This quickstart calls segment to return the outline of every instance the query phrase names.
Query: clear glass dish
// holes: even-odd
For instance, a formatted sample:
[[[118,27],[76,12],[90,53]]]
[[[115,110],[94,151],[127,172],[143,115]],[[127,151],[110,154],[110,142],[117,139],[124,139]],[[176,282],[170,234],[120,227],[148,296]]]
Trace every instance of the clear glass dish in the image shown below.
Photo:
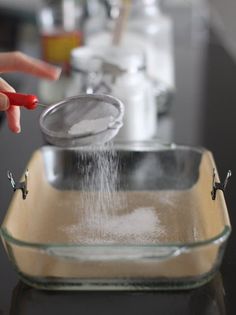
[[[105,185],[108,172],[99,173],[99,166],[106,150],[99,148],[89,148],[66,149],[49,146],[42,147],[34,153],[27,167],[29,171],[28,187],[29,193],[25,201],[20,191],[16,191],[12,200],[1,228],[1,236],[6,250],[10,259],[23,281],[34,287],[42,289],[99,290],[111,289],[116,290],[186,289],[200,286],[210,280],[219,268],[231,229],[223,192],[218,190],[214,201],[211,196],[213,177],[213,171],[216,167],[211,153],[204,149],[179,146],[163,146],[153,141],[142,143],[115,144],[108,159],[110,167],[116,180],[112,190]],[[102,202],[103,215],[98,222],[94,210]],[[88,198],[92,203],[92,207],[86,207]],[[218,174],[215,179],[219,181]]]

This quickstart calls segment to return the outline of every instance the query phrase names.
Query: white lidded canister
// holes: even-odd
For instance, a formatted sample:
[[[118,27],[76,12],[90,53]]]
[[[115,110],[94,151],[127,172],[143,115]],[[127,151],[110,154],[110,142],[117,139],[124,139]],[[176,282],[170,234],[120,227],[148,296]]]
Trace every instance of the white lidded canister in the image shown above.
[[[123,120],[123,126],[115,139],[131,141],[141,141],[150,139],[156,135],[157,125],[157,106],[155,101],[154,88],[152,83],[147,76],[146,71],[146,62],[144,52],[138,48],[114,47],[109,49],[108,49],[104,58],[105,62],[117,66],[121,71],[115,78],[112,88],[112,95],[120,99],[124,104],[125,108],[125,112]]]
[[[69,94],[74,95],[82,92],[89,93],[103,93],[110,94],[121,100],[124,104],[125,110],[123,121],[123,126],[120,130],[116,138],[117,140],[128,141],[137,141],[148,140],[152,138],[156,135],[157,127],[157,105],[155,100],[155,96],[153,83],[146,74],[146,63],[144,51],[138,47],[119,47],[113,46],[111,47],[98,47],[95,49],[88,47],[74,49],[71,54],[71,66],[73,71],[71,84]]]

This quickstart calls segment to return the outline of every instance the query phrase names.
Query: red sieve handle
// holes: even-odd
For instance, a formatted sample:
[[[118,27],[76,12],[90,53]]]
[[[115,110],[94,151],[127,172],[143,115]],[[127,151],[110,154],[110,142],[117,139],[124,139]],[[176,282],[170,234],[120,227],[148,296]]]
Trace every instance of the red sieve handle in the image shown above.
[[[8,98],[10,103],[10,105],[18,106],[22,106],[26,108],[31,110],[36,108],[37,106],[38,100],[37,96],[29,94],[24,94],[11,92],[1,91],[0,92],[1,93],[5,94]]]

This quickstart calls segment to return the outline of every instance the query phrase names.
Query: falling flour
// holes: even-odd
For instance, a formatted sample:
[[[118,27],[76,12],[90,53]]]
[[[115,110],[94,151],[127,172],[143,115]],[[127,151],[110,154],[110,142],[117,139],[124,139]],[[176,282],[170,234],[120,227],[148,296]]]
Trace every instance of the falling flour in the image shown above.
[[[83,120],[71,126],[71,127],[68,131],[68,132],[70,135],[74,135],[83,136],[83,135],[99,133],[100,132],[108,129],[109,125],[114,121],[114,118],[110,116],[108,117],[99,118],[97,119]]]
[[[77,167],[80,172],[81,188],[78,194],[78,202],[74,206],[75,217],[78,221],[68,226],[62,227],[63,231],[67,236],[70,242],[82,244],[104,244],[108,243],[131,244],[150,244],[157,243],[159,237],[165,233],[163,226],[162,226],[156,209],[152,204],[156,204],[148,199],[145,205],[145,198],[136,197],[130,199],[130,194],[120,191],[119,164],[119,157],[116,151],[113,149],[112,144],[107,144],[102,146],[98,146],[89,151],[79,153]]]

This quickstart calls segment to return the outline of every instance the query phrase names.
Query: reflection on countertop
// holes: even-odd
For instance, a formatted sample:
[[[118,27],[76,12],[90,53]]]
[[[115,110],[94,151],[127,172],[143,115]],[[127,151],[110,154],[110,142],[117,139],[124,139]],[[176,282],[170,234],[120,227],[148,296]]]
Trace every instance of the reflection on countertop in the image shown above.
[[[43,291],[34,289],[19,281],[12,294],[10,315],[48,314],[52,315],[55,314],[59,315],[64,314],[69,311],[69,314],[99,314],[108,315],[124,314],[135,315],[148,313],[149,314],[156,314],[167,315],[176,314],[187,315],[191,314],[202,315],[226,315],[224,300],[224,290],[222,282],[221,275],[218,273],[211,282],[200,288],[192,290],[180,291],[158,292],[125,292],[99,291],[101,292],[92,291],[88,292],[84,291]]]

